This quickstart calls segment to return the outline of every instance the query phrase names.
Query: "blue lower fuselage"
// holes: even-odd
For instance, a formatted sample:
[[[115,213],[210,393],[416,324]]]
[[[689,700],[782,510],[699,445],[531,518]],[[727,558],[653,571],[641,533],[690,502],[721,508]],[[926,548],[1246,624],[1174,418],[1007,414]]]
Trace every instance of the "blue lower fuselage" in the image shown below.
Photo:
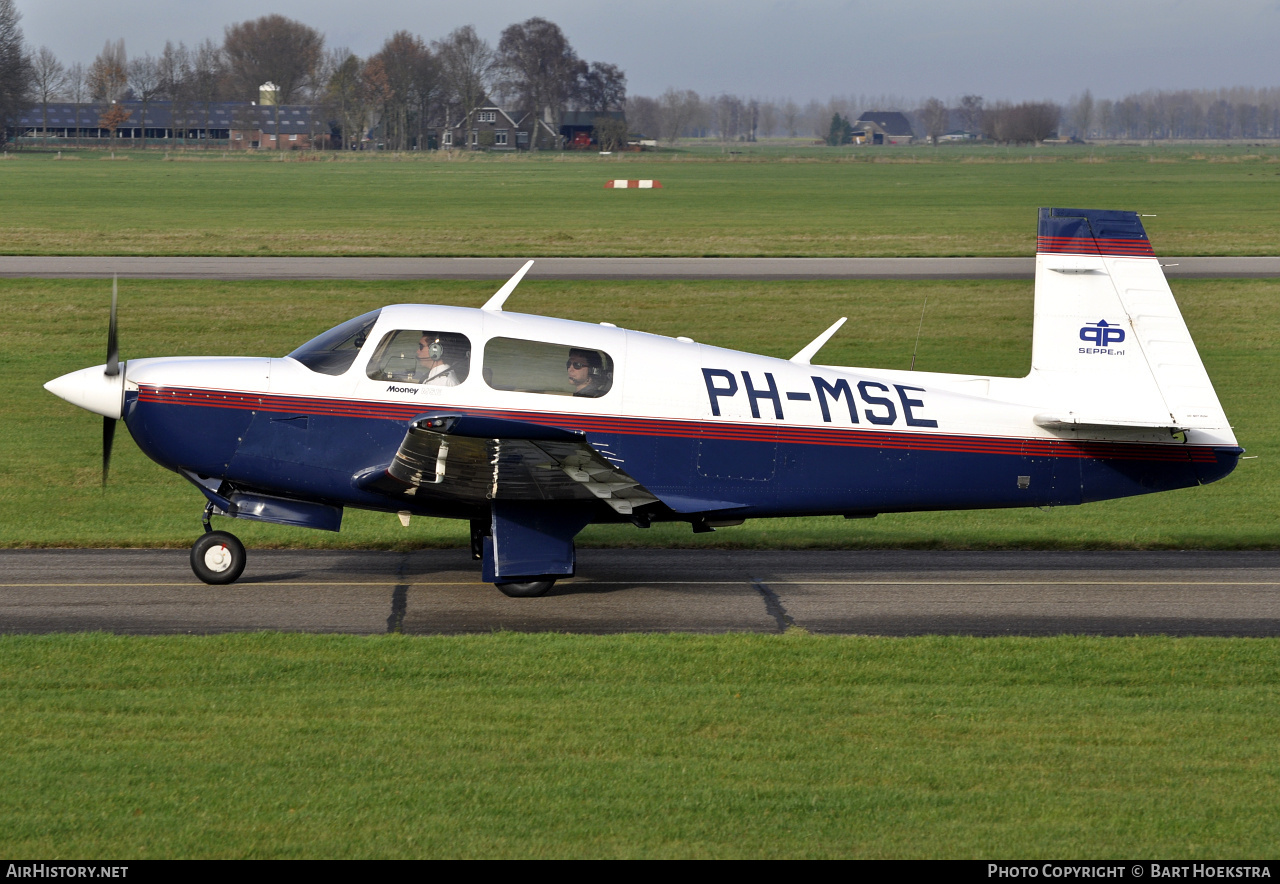
[[[659,507],[655,517],[690,518],[689,513],[720,511],[735,518],[816,514],[864,514],[903,511],[1068,505],[1206,484],[1229,474],[1243,450],[1238,447],[1006,438],[774,425],[716,423],[576,414],[456,409],[584,431],[588,441],[675,511]],[[474,519],[477,506],[431,499],[428,491],[409,501],[355,486],[353,476],[391,462],[411,420],[424,412],[414,404],[301,399],[265,394],[147,388],[127,394],[123,417],[140,448],[159,464],[262,493],[343,506]],[[599,520],[617,518],[602,504]]]

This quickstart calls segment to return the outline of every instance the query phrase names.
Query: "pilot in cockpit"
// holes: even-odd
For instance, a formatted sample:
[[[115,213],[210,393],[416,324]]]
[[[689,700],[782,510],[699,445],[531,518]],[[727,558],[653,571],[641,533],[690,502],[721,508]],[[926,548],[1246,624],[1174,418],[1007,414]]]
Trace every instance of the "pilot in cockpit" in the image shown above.
[[[446,347],[441,335],[430,331],[423,331],[417,346],[417,368],[414,372],[414,379],[425,385],[448,386],[456,386],[461,382],[456,370],[447,360]]]

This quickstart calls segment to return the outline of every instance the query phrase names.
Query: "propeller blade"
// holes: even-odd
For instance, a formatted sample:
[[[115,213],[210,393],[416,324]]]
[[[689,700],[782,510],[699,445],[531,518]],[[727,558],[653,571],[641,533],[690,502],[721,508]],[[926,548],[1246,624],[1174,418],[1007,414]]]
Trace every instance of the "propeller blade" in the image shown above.
[[[109,323],[106,367],[103,375],[113,377],[119,375],[119,355],[117,335],[117,294],[118,276],[113,274],[113,284]]]
[[[117,422],[114,418],[103,417],[103,438],[102,486],[106,487],[112,450],[115,427]]]

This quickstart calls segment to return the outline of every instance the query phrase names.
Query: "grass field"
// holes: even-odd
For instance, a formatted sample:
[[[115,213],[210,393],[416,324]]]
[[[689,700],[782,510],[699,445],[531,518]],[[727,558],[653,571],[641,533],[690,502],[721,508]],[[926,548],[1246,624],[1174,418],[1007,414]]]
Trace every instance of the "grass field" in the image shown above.
[[[8,154],[0,163],[0,182],[10,209],[0,233],[0,254],[127,255],[389,255],[499,256],[614,255],[724,256],[1029,255],[1034,251],[1036,206],[1064,206],[1131,209],[1157,216],[1146,223],[1162,255],[1247,255],[1276,253],[1280,222],[1280,147],[1273,145],[1178,147],[932,147],[838,149],[737,145],[732,153],[712,147],[601,157],[596,155],[286,154],[282,157],[194,151],[77,152]],[[606,190],[602,184],[611,178],[656,178],[663,190]]]
[[[5,638],[0,644],[0,737],[6,747],[0,805],[0,848],[10,859],[213,857],[675,857],[1265,858],[1275,854],[1274,821],[1280,807],[1280,737],[1274,725],[1280,646],[1274,641],[1194,639],[886,639],[817,637],[794,632],[781,636],[614,636],[516,635],[420,639],[280,635],[144,638],[91,635]]]
[[[709,857],[1242,858],[1274,855],[1280,749],[1275,723],[1280,646],[1275,640],[836,638],[791,631],[784,635],[524,635],[410,638],[259,634],[210,637],[0,636],[0,851],[11,858],[312,857]],[[1276,148],[939,149],[838,154],[792,144],[616,157],[323,157],[320,162],[197,155],[28,154],[0,159],[7,206],[0,252],[14,254],[1031,255],[1038,205],[1117,207],[1157,213],[1147,224],[1160,254],[1277,254],[1280,172]],[[1181,281],[1173,288],[1238,436],[1254,459],[1211,487],[1075,508],[764,521],[695,537],[687,527],[589,528],[579,542],[604,545],[1277,548],[1280,480],[1271,464],[1279,426],[1280,281]],[[819,357],[830,364],[907,367],[924,297],[929,304],[917,368],[1019,376],[1029,367],[1032,285],[1024,282],[528,283],[510,301],[512,309],[622,325],[785,358],[842,314],[852,319]],[[100,421],[39,389],[51,376],[103,361],[108,287],[104,282],[0,280],[0,371],[9,392],[0,407],[0,546],[188,546],[198,531],[200,496],[118,434],[111,486],[99,490]],[[280,355],[337,321],[388,302],[480,305],[499,282],[235,283],[122,281],[122,355]],[[458,523],[349,512],[341,535],[236,522],[249,547],[464,545]],[[608,177],[657,177],[667,186],[648,193],[603,190]]]
[[[1251,455],[1232,476],[1211,486],[1081,507],[892,515],[852,522],[838,518],[763,520],[698,536],[682,523],[641,531],[629,526],[592,526],[579,539],[583,545],[810,547],[1274,548],[1279,545],[1280,478],[1272,465],[1280,415],[1273,392],[1280,384],[1280,363],[1275,354],[1280,318],[1280,283],[1268,281],[1181,281],[1174,289],[1238,436]],[[508,308],[695,338],[703,342],[788,357],[841,314],[851,320],[821,353],[820,362],[906,368],[925,295],[929,300],[917,367],[923,370],[1022,375],[1029,369],[1032,285],[1025,282],[920,283],[916,282],[527,282],[522,285]],[[0,281],[0,300],[9,307],[11,321],[0,326],[0,367],[12,390],[0,409],[0,546],[188,546],[197,534],[203,501],[187,483],[144,458],[121,427],[109,486],[100,491],[100,420],[41,390],[44,380],[103,360],[107,285],[96,281]],[[281,355],[325,328],[381,304],[410,301],[478,306],[493,292],[496,282],[299,283],[122,282],[122,355]],[[251,547],[298,546],[404,547],[465,545],[466,523],[416,518],[408,531],[392,515],[349,511],[340,535],[243,521],[233,527]]]

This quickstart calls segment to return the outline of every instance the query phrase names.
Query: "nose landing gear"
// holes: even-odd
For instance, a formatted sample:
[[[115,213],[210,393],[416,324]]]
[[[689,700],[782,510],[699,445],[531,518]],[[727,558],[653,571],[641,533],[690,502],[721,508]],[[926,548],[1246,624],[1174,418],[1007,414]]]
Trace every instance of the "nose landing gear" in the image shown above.
[[[246,562],[246,551],[239,539],[227,532],[214,531],[205,534],[198,539],[192,547],[190,560],[192,569],[196,576],[205,583],[213,585],[223,585],[233,583],[243,572]]]
[[[211,530],[210,521],[212,504],[206,507],[203,522],[205,533],[193,545],[190,556],[190,563],[195,576],[208,585],[225,585],[235,582],[242,574],[247,558],[244,546],[236,536],[227,532]]]

